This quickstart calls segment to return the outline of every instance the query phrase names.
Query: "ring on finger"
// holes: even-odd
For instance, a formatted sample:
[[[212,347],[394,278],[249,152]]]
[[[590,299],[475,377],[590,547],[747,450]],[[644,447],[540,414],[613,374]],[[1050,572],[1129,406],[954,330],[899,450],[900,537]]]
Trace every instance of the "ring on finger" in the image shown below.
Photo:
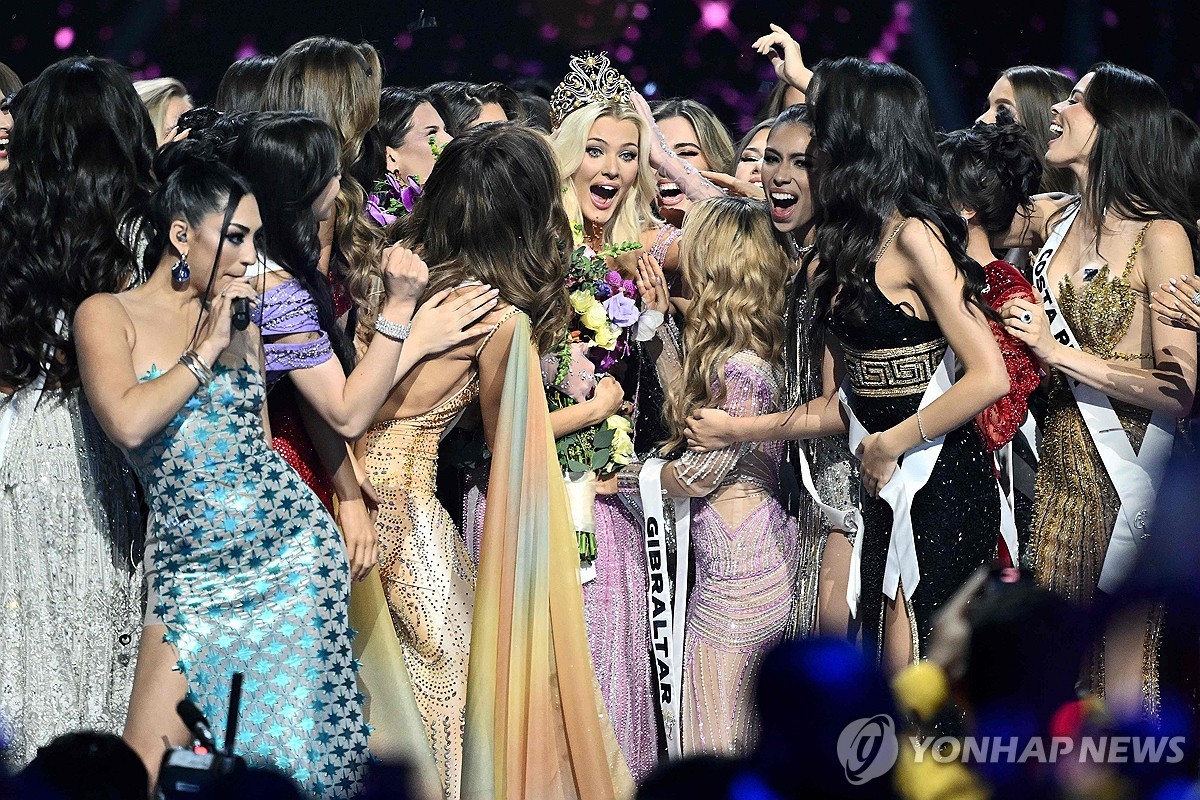
[[[1031,324],[1033,319],[1032,313],[1028,311],[1022,311],[1018,317],[1022,323],[1027,324]]]
[[[1190,299],[1193,305],[1200,306],[1200,291],[1198,291],[1192,295]]]

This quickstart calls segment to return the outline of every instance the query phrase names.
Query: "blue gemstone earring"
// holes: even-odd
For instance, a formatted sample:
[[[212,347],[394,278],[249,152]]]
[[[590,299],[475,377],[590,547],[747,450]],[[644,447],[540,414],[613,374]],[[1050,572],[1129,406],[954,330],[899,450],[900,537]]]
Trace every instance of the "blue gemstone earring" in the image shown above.
[[[182,284],[187,282],[190,277],[190,269],[186,258],[186,254],[181,254],[180,259],[171,267],[172,279],[177,284]]]

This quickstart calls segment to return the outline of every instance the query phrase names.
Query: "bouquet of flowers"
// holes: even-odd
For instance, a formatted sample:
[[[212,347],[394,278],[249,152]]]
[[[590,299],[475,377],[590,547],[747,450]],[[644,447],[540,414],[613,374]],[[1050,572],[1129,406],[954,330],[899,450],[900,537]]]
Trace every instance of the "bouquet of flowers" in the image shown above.
[[[389,225],[400,216],[411,213],[416,199],[422,192],[422,186],[413,176],[409,176],[403,184],[389,172],[384,179],[376,182],[372,192],[368,197],[364,210],[373,220],[381,226]]]
[[[551,411],[588,400],[599,379],[631,352],[631,340],[640,315],[636,285],[609,267],[607,259],[642,248],[640,244],[627,242],[608,246],[597,253],[580,244],[574,251],[566,281],[573,312],[568,325],[568,332],[557,352],[543,357],[542,366]],[[585,573],[596,555],[594,511],[593,506],[597,475],[609,475],[629,463],[634,454],[631,419],[615,414],[600,424],[573,433],[557,440],[557,454],[567,482]]]
[[[368,197],[364,210],[368,216],[381,226],[388,226],[400,216],[412,213],[415,201],[423,192],[419,176],[408,176],[403,183],[389,171],[384,179],[377,181]],[[432,136],[427,140],[435,160],[441,155],[443,148]]]

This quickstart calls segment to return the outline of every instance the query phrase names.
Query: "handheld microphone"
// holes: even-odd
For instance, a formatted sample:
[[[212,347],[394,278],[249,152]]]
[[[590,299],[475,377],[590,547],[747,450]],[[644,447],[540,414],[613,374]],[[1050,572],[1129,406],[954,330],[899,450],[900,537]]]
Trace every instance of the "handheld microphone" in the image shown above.
[[[189,730],[200,743],[211,751],[216,749],[215,738],[204,715],[191,701],[184,699],[178,703],[176,709],[179,716]]]
[[[250,310],[248,298],[241,297],[233,299],[231,303],[232,319],[233,328],[239,331],[245,330],[248,326],[250,322]]]

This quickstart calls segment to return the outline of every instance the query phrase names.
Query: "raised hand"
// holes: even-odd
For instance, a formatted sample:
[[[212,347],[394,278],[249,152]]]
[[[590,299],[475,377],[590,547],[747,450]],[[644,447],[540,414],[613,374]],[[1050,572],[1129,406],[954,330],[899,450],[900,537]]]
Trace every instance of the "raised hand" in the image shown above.
[[[655,310],[665,315],[670,308],[670,296],[665,275],[662,270],[661,266],[655,258],[647,253],[643,253],[638,256],[636,286],[645,304],[647,310]]]
[[[771,33],[764,35],[754,42],[752,46],[758,53],[769,57],[779,78],[802,92],[807,92],[813,73],[805,65],[799,43],[784,29],[774,24],[770,24]]]
[[[428,268],[424,261],[411,250],[397,244],[386,248],[383,252],[381,267],[385,291],[389,299],[409,303],[415,305],[423,293],[428,282]]]

